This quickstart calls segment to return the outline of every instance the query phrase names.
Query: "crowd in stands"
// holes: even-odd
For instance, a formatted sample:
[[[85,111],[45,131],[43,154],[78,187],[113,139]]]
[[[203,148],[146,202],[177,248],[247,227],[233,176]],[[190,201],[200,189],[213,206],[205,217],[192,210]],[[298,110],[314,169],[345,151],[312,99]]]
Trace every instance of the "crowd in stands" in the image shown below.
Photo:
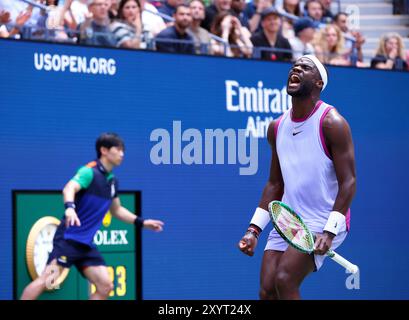
[[[150,0],[0,0],[0,38],[35,39],[100,46],[155,50],[164,52],[212,55],[282,61],[293,61],[304,54],[314,53],[323,63],[332,65],[368,67],[383,69],[408,70],[409,55],[399,34],[391,33],[383,35],[379,41],[379,48],[369,62],[365,64],[362,49],[365,39],[359,30],[350,30],[348,26],[348,14],[341,12],[334,14],[331,10],[331,0],[246,0],[206,0]]]

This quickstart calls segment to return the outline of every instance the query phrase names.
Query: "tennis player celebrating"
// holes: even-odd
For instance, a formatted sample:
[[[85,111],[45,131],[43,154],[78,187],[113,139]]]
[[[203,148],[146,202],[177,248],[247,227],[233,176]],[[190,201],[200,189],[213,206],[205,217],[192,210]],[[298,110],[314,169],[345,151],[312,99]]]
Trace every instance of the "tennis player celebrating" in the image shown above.
[[[290,71],[287,84],[287,93],[292,96],[292,107],[279,118],[269,125],[267,136],[272,149],[272,155],[269,178],[264,190],[258,207],[245,234],[238,244],[241,251],[249,256],[253,256],[259,235],[269,222],[268,204],[273,200],[281,200],[298,212],[307,226],[316,236],[314,254],[310,255],[303,253],[288,245],[275,229],[270,232],[262,261],[260,299],[300,299],[299,287],[306,276],[321,267],[329,248],[336,249],[344,240],[349,229],[349,209],[356,187],[354,151],[351,133],[347,121],[331,106],[320,100],[320,92],[325,89],[328,82],[327,70],[314,55],[305,55],[296,61]]]

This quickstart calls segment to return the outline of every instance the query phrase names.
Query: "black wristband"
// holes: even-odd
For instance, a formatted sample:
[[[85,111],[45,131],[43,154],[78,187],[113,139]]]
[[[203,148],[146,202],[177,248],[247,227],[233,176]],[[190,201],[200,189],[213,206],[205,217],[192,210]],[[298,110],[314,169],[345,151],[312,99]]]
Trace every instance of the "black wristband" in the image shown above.
[[[76,209],[76,206],[74,202],[65,202],[64,205],[65,209],[71,208]]]
[[[144,223],[144,219],[138,216],[137,216],[134,222],[135,226],[142,228]]]

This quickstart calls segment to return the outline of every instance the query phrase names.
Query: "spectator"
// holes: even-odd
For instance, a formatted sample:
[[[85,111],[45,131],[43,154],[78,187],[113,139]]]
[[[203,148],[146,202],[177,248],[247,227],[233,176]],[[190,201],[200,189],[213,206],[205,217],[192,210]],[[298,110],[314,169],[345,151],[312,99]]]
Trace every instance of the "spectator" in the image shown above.
[[[28,4],[22,1],[0,0],[0,12],[3,12],[1,11],[7,12],[9,18],[9,22],[6,23],[8,28],[13,28],[12,24],[16,21],[17,16],[21,14],[23,11],[27,11],[28,9]],[[31,9],[32,13],[32,16],[26,24],[32,26],[36,24],[36,15],[38,14],[39,10],[39,9],[35,7]]]
[[[0,8],[0,38],[7,38],[9,37],[9,33],[6,26],[10,21],[11,23],[10,14],[10,13],[2,8]]]
[[[232,0],[214,0],[213,4],[206,7],[205,14],[205,18],[201,26],[207,30],[210,31],[212,25],[216,16],[220,13],[227,12],[231,12],[231,8]]]
[[[115,47],[116,43],[114,35],[111,31],[109,27],[110,21],[108,12],[110,4],[108,0],[90,0],[88,3],[89,14],[86,17],[85,21],[78,26],[79,32],[79,43],[89,45],[95,45],[111,47]]]
[[[349,53],[344,51],[344,38],[340,29],[335,25],[329,24],[319,31],[318,37],[315,40],[315,45],[314,47],[317,58],[323,63],[334,65],[348,66],[352,64],[351,63],[349,57]]]
[[[238,18],[242,26],[247,28],[248,30],[249,26],[248,17],[245,11],[246,5],[246,0],[232,0],[231,9],[232,14]]]
[[[319,0],[323,7],[323,19],[328,25],[328,23],[332,23],[334,18],[334,14],[331,11],[331,4],[332,0]]]
[[[342,32],[345,39],[345,44],[344,49],[350,53],[356,56],[357,61],[362,62],[363,60],[362,46],[365,42],[365,39],[360,32],[356,31],[350,31],[348,25],[348,15],[343,12],[339,12],[334,18],[334,23],[339,27]]]
[[[249,29],[251,33],[261,31],[261,12],[275,4],[274,3],[274,0],[253,0],[253,1],[247,4],[246,9],[245,11],[248,18],[249,24]]]
[[[108,10],[109,18],[112,20],[117,18],[118,17],[119,9],[119,0],[108,0],[110,1],[109,12]]]
[[[74,0],[71,5],[70,8],[70,16],[65,18],[69,21],[70,25],[74,23],[75,27],[70,29],[76,29],[78,25],[85,21],[85,16],[89,14],[87,3],[87,0]]]
[[[405,60],[406,59],[405,50],[404,46],[403,41],[400,35],[396,33],[389,33],[382,36],[380,40],[378,48],[376,52],[376,56],[371,60],[371,67],[374,68],[381,69],[404,70],[408,70],[408,65]]]
[[[158,11],[153,5],[146,0],[140,0],[140,6],[142,9],[142,22],[144,33],[146,33],[146,38],[150,39],[154,37],[159,33],[167,27],[163,19],[158,15],[157,16]]]
[[[214,55],[224,55],[228,57],[251,57],[252,53],[252,48],[253,46],[250,40],[251,35],[247,28],[243,27],[242,26],[238,18],[227,12],[222,12],[217,15],[211,28],[211,32],[217,36],[222,38],[224,40],[223,44],[212,39],[212,50]]]
[[[189,6],[183,4],[178,6],[177,7],[174,16],[175,21],[173,26],[168,27],[157,35],[155,39],[156,45],[156,49],[161,52],[180,53],[186,53],[193,54],[195,53],[194,42],[193,36],[188,33],[188,29],[192,21],[191,12]]]
[[[300,6],[300,0],[284,0],[282,4],[282,7],[276,6],[278,10],[282,10],[284,12],[296,17],[300,17],[302,16],[302,12]],[[282,35],[288,39],[295,37],[294,28],[294,24],[293,19],[282,17],[282,25],[281,29]]]
[[[300,17],[302,16],[302,11],[300,5],[300,0],[284,0],[282,6],[282,8],[286,13],[291,14],[295,16]],[[278,5],[277,8],[279,8],[281,9]]]
[[[211,40],[211,37],[208,31],[200,26],[202,21],[204,20],[205,14],[205,8],[204,3],[200,0],[192,0],[189,5],[191,11],[192,21],[189,30],[192,35],[194,39],[195,45],[195,50],[197,54],[206,53],[211,54],[211,48],[210,44]]]
[[[282,36],[280,29],[282,23],[281,16],[274,6],[264,10],[261,15],[261,19],[262,30],[252,36],[251,41],[255,47],[262,47],[259,49],[254,49],[255,53],[260,53],[263,60],[268,60],[291,61],[292,59],[291,46],[288,40]],[[273,50],[275,49],[282,49],[280,50]]]
[[[15,22],[12,24],[10,32],[7,28],[7,24],[11,24],[12,20],[10,18],[10,14],[8,11],[0,9],[0,38],[9,38],[14,37],[18,34],[20,34],[21,30],[25,24],[30,18],[32,14],[33,6],[29,5],[26,10],[21,11],[17,16]]]
[[[313,46],[311,42],[314,38],[314,33],[315,33],[313,21],[308,17],[304,17],[306,18],[301,18],[295,22],[294,26],[295,36],[294,38],[289,39],[289,41],[293,51],[293,59],[294,61],[298,59],[302,56],[306,54],[311,54],[315,55]]]
[[[186,1],[182,0],[165,0],[162,6],[161,5],[158,9],[159,12],[167,15],[171,17],[174,15],[175,11],[177,6],[184,3]]]
[[[314,21],[315,27],[316,28],[321,28],[325,27],[324,18],[324,7],[320,1],[318,0],[308,0],[305,4],[305,15],[309,17]]]
[[[64,17],[68,16],[69,9],[73,0],[66,0],[63,5],[59,4],[59,0],[46,0],[44,4],[47,6],[48,11],[41,10],[37,17],[37,22],[38,30],[32,30],[35,37],[41,38],[45,38],[47,40],[65,41],[69,40],[69,37],[65,30],[66,21]],[[66,27],[71,27],[70,23]]]
[[[116,39],[116,43],[117,47],[136,49],[141,47],[142,22],[141,19],[141,13],[139,0],[121,0],[119,4],[118,11],[118,19],[112,22],[110,26],[110,29],[113,33]],[[146,44],[142,46],[142,47],[146,48]]]

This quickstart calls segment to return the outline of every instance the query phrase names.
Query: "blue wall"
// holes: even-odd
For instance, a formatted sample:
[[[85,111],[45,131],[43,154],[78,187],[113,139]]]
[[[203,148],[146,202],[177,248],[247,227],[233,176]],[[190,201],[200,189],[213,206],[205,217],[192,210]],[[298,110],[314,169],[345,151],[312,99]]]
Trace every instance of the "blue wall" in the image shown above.
[[[79,166],[94,158],[94,141],[101,131],[116,131],[124,137],[126,144],[126,159],[116,171],[122,190],[142,190],[142,208],[145,217],[162,218],[166,223],[165,230],[161,235],[143,231],[143,287],[145,299],[257,299],[260,263],[267,232],[263,234],[256,255],[252,258],[242,255],[236,247],[253,213],[268,175],[270,152],[266,139],[259,139],[259,168],[255,175],[239,176],[240,165],[154,165],[150,159],[150,152],[155,143],[150,141],[151,131],[162,127],[172,133],[172,120],[182,120],[182,130],[195,127],[203,133],[205,129],[246,128],[249,117],[277,117],[281,113],[229,112],[226,107],[226,80],[235,80],[243,87],[258,88],[258,81],[265,88],[282,90],[291,64],[179,55],[9,41],[0,41],[0,144],[1,148],[0,203],[0,299],[12,298],[12,214],[11,189],[61,189]],[[343,68],[330,68],[330,82],[321,99],[338,108],[350,123],[355,143],[358,187],[352,207],[352,231],[338,252],[360,266],[360,290],[347,290],[344,283],[348,275],[334,262],[327,260],[322,270],[306,280],[302,288],[303,297],[307,299],[409,299],[409,241],[406,236],[407,194],[405,187],[408,177],[406,165],[409,161],[409,132],[407,92],[409,73],[389,72]],[[116,63],[111,75],[37,70],[34,61],[35,53],[87,57],[113,59]],[[278,109],[286,109],[285,98],[277,103]]]

